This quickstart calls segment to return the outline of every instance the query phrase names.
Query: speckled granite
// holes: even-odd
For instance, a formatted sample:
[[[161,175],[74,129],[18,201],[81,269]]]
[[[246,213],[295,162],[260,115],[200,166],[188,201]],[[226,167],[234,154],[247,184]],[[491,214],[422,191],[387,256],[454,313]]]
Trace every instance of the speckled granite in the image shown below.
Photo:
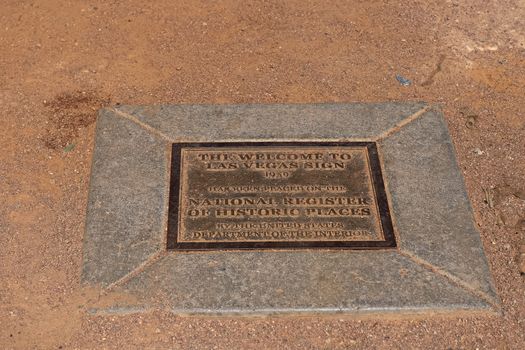
[[[87,216],[84,246],[83,279],[85,283],[118,289],[137,296],[138,303],[93,311],[100,312],[133,312],[162,307],[180,314],[213,314],[360,313],[482,311],[497,312],[499,303],[491,281],[490,274],[445,123],[440,112],[421,103],[384,103],[378,104],[123,106],[102,110],[98,120]],[[270,141],[374,141],[378,144],[399,247],[394,250],[364,251],[334,250],[168,252],[165,248],[170,145],[174,142],[191,142]]]

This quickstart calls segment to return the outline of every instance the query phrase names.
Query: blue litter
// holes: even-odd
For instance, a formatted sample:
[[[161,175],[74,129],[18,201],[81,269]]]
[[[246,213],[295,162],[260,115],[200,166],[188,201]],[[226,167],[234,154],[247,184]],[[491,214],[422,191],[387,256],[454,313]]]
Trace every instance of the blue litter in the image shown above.
[[[411,84],[411,80],[408,79],[400,75],[396,75],[396,78],[399,83],[404,86],[409,86]]]

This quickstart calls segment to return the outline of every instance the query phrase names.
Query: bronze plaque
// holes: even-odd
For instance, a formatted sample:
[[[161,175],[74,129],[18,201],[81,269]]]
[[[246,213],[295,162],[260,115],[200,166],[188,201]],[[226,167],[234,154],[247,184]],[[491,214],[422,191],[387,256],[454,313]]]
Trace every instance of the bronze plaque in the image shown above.
[[[318,248],[383,248],[396,247],[376,146],[373,142],[319,143],[269,143],[237,143],[173,144],[168,230],[168,249],[198,250],[205,249]]]

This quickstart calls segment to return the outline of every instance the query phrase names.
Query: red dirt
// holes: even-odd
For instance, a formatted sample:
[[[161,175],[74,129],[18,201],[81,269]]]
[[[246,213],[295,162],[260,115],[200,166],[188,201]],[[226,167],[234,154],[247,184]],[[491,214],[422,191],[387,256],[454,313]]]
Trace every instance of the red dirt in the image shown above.
[[[359,349],[367,348],[474,349],[525,349],[525,276],[520,271],[520,250],[525,243],[525,146],[525,2],[518,0],[482,1],[335,1],[179,2],[160,0],[155,2],[123,1],[41,1],[32,3],[6,0],[0,2],[0,194],[3,204],[0,208],[0,279],[0,347],[8,349],[176,348],[243,349]],[[81,247],[96,111],[101,105],[177,103],[371,102],[421,100],[442,105],[458,155],[503,309],[501,316],[429,315],[401,319],[373,317],[358,319],[282,317],[253,319],[176,317],[162,312],[121,316],[90,316],[85,312],[87,304],[111,302],[128,296],[110,295],[80,286]],[[395,78],[397,73],[413,81],[411,86],[402,86]]]

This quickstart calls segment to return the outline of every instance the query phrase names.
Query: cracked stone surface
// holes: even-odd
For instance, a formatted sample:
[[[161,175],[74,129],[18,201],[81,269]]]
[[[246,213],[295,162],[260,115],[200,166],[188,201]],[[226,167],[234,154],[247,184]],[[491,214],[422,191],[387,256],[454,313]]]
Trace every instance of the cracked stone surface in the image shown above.
[[[98,120],[84,243],[83,278],[85,283],[120,289],[136,296],[138,303],[95,312],[133,312],[162,307],[179,314],[369,313],[482,311],[491,312],[498,311],[499,301],[495,292],[447,128],[440,111],[423,103],[383,103],[377,104],[122,106],[101,110]],[[383,251],[321,250],[168,252],[165,247],[171,143],[180,142],[252,142],[270,141],[373,141],[378,145],[398,243],[397,249]]]

